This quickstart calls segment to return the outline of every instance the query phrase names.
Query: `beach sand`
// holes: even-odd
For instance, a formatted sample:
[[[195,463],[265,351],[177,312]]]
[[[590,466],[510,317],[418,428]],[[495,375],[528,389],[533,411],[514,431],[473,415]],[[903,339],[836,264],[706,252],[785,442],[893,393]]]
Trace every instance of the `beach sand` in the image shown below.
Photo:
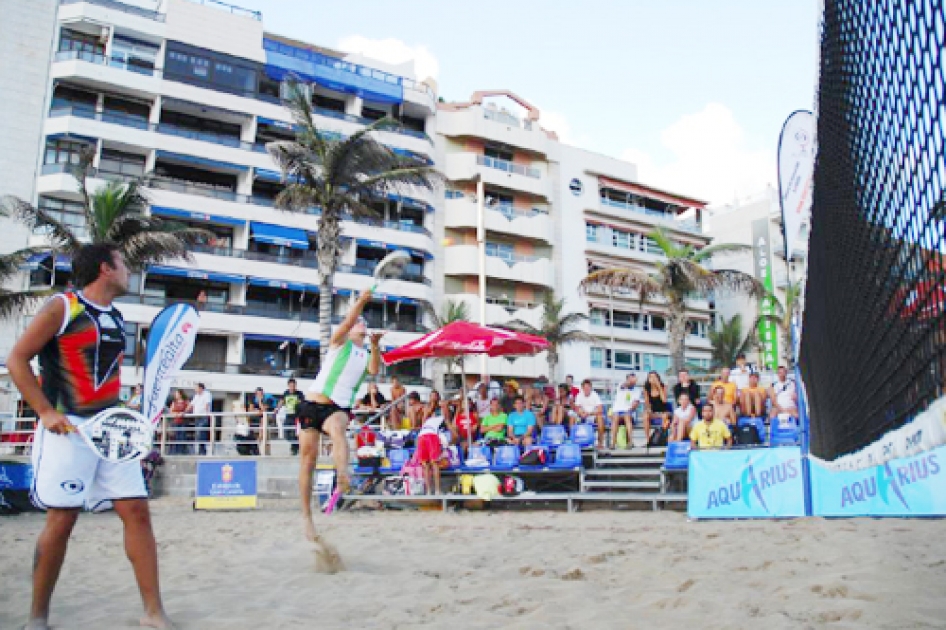
[[[319,519],[324,534],[339,548],[348,569],[336,575],[316,574],[313,546],[302,539],[300,520],[290,502],[274,502],[255,512],[195,513],[188,503],[166,499],[152,503],[161,557],[162,584],[168,613],[183,628],[587,628],[946,628],[946,547],[942,543],[946,523],[934,520],[828,520],[689,522],[683,513],[593,511],[571,514],[560,512],[343,512]],[[120,522],[113,513],[80,517],[53,603],[51,623],[60,628],[134,627],[141,603],[123,550]],[[15,628],[25,620],[30,596],[30,566],[34,542],[43,522],[41,513],[0,519],[0,628]]]

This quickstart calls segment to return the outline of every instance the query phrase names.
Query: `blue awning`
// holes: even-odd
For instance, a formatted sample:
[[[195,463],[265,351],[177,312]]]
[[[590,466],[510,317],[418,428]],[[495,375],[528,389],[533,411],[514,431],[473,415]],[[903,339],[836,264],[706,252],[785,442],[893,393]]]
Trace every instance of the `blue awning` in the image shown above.
[[[309,249],[309,242],[307,234],[303,229],[275,225],[271,224],[253,222],[250,224],[251,228],[251,238],[257,241],[274,245],[299,249]]]
[[[230,170],[247,171],[250,167],[221,161],[160,150],[157,150],[156,155],[157,159],[166,159],[198,166],[215,168],[225,170]]]
[[[350,289],[342,288],[333,288],[333,294],[336,295],[349,296],[354,292]]]
[[[254,178],[260,180],[278,183],[283,183],[283,176],[281,172],[264,169],[256,168],[254,170]],[[287,179],[298,181],[299,177],[295,175]]]
[[[421,250],[409,249],[405,250],[412,256],[425,258],[423,259],[428,260],[432,260],[434,257],[432,253],[425,251]]]
[[[399,195],[395,193],[389,193],[386,195],[387,199],[397,202],[401,202],[403,205],[423,209],[429,212],[434,211],[434,206],[420,200],[405,196]]]
[[[359,238],[355,240],[358,246],[368,247],[380,249],[396,249],[398,246],[379,241]]]
[[[250,278],[248,282],[252,286],[256,286],[311,293],[319,293],[319,287],[315,285],[262,278]]]
[[[393,302],[405,304],[410,305],[415,305],[419,302],[411,298],[400,296],[379,294],[373,295],[373,299],[389,302]]]
[[[21,267],[27,270],[37,270],[42,266],[49,270],[52,270],[48,263],[52,257],[52,253],[37,253],[30,256]],[[59,271],[71,271],[71,260],[67,255],[61,254],[57,254],[55,262],[55,269]]]
[[[258,334],[252,334],[244,333],[244,341],[256,341],[276,343],[282,343],[287,342],[294,343],[298,341],[299,338],[274,335]]]
[[[246,220],[223,216],[205,213],[158,206],[151,206],[151,213],[157,215],[164,217],[176,218],[194,220],[222,225],[242,226],[246,224]]]
[[[303,341],[302,346],[305,348],[320,348],[320,340],[307,339]]]
[[[162,265],[151,265],[146,269],[149,274],[211,281],[218,282],[235,283],[239,284],[245,282],[245,277],[241,275],[181,268]]]
[[[263,117],[258,117],[257,120],[258,124],[262,124],[282,129],[289,131],[295,131],[295,127],[293,123],[281,121],[276,120]]]

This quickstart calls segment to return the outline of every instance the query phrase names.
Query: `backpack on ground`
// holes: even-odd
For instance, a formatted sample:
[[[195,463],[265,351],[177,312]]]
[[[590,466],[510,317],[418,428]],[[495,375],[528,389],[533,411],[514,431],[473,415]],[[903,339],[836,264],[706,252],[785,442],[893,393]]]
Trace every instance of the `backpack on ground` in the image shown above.
[[[545,465],[547,460],[545,451],[543,449],[531,448],[522,455],[519,461],[520,465],[531,466],[536,466]]]
[[[651,434],[648,440],[648,447],[667,447],[669,435],[668,429],[662,426],[657,426],[652,429]]]

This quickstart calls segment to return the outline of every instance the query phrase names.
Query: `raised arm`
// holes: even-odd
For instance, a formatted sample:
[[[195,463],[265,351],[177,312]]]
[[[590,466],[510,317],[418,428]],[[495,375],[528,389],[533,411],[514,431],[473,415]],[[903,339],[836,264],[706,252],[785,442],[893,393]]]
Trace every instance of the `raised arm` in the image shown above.
[[[383,332],[375,332],[370,335],[370,358],[367,370],[370,375],[377,375],[380,370],[381,363],[380,340],[384,334]]]
[[[354,326],[371,297],[372,294],[371,289],[365,289],[351,307],[348,313],[333,333],[331,339],[331,346],[340,346],[344,344],[348,337],[349,332]]]

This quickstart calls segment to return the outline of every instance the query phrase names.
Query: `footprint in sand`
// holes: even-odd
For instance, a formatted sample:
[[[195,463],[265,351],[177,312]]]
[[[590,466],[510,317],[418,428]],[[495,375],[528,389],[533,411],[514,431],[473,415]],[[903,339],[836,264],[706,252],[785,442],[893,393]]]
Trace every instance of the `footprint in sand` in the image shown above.
[[[580,568],[576,568],[567,572],[561,576],[561,580],[570,581],[584,580],[586,576],[581,570]]]
[[[688,579],[679,586],[677,588],[677,592],[684,593],[688,591],[696,582],[692,579]]]

